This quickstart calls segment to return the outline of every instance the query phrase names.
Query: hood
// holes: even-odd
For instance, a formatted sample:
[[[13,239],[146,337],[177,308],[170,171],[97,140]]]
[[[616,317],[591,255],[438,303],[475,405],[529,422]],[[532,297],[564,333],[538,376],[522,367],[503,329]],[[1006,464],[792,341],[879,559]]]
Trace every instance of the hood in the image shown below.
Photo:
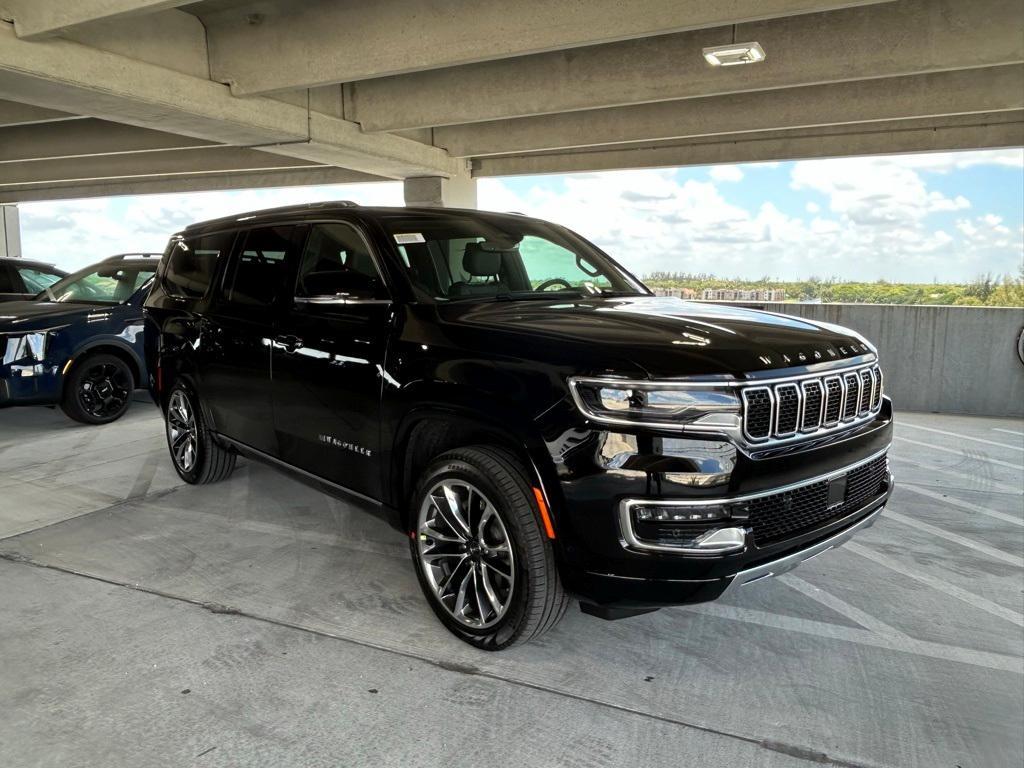
[[[0,304],[0,332],[9,333],[22,331],[30,332],[68,324],[91,314],[106,315],[114,307],[92,304],[56,302],[16,301]]]
[[[862,337],[850,329],[795,317],[734,307],[683,301],[672,297],[637,296],[628,298],[470,302],[446,305],[440,313],[449,322],[499,333],[533,337],[536,354],[560,355],[583,345],[593,350],[603,349],[610,360],[627,360],[653,377],[728,374],[740,377],[762,371],[820,364],[855,358],[874,351]]]

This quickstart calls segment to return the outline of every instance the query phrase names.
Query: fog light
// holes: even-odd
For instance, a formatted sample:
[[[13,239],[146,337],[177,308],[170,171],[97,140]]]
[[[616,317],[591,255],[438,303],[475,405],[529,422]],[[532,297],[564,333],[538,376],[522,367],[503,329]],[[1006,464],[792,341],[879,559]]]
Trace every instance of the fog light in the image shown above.
[[[722,506],[702,505],[682,505],[678,506],[664,505],[638,505],[633,508],[637,520],[644,521],[671,522],[690,522],[711,521],[729,518],[728,510]]]

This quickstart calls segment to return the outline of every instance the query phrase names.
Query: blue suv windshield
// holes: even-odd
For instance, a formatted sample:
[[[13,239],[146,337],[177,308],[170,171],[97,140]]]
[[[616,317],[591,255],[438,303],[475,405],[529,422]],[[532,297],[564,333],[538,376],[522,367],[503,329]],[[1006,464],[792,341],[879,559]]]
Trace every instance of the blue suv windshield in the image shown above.
[[[148,263],[121,263],[94,265],[66,277],[43,290],[37,297],[36,301],[89,303],[105,305],[113,305],[125,302],[154,275],[156,265]]]

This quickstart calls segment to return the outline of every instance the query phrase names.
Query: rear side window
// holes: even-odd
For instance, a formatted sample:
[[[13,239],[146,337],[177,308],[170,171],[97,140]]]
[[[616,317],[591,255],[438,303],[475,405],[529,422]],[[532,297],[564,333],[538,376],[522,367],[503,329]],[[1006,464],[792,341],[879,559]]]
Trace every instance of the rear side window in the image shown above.
[[[13,276],[5,265],[0,264],[0,293],[9,293],[20,292],[20,285],[16,292],[13,282]]]
[[[204,297],[212,280],[218,260],[228,253],[236,233],[230,232],[183,239],[174,242],[167,260],[163,275],[164,288],[169,295],[185,298],[196,299]]]
[[[293,247],[294,226],[289,225],[253,229],[244,236],[244,242],[225,283],[224,297],[230,303],[251,306],[266,306],[272,303],[278,294],[286,269],[286,260]]]
[[[26,291],[32,293],[40,293],[47,287],[52,285],[62,278],[59,274],[41,271],[33,268],[16,268],[25,286]]]

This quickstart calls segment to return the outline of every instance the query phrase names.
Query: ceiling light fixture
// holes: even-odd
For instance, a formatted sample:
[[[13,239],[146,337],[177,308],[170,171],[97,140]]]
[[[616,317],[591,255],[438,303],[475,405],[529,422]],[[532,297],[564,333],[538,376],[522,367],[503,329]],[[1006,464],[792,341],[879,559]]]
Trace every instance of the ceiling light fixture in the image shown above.
[[[765,60],[765,53],[759,42],[749,42],[745,43],[734,43],[726,45],[703,48],[703,56],[711,66],[731,66],[756,63]]]

